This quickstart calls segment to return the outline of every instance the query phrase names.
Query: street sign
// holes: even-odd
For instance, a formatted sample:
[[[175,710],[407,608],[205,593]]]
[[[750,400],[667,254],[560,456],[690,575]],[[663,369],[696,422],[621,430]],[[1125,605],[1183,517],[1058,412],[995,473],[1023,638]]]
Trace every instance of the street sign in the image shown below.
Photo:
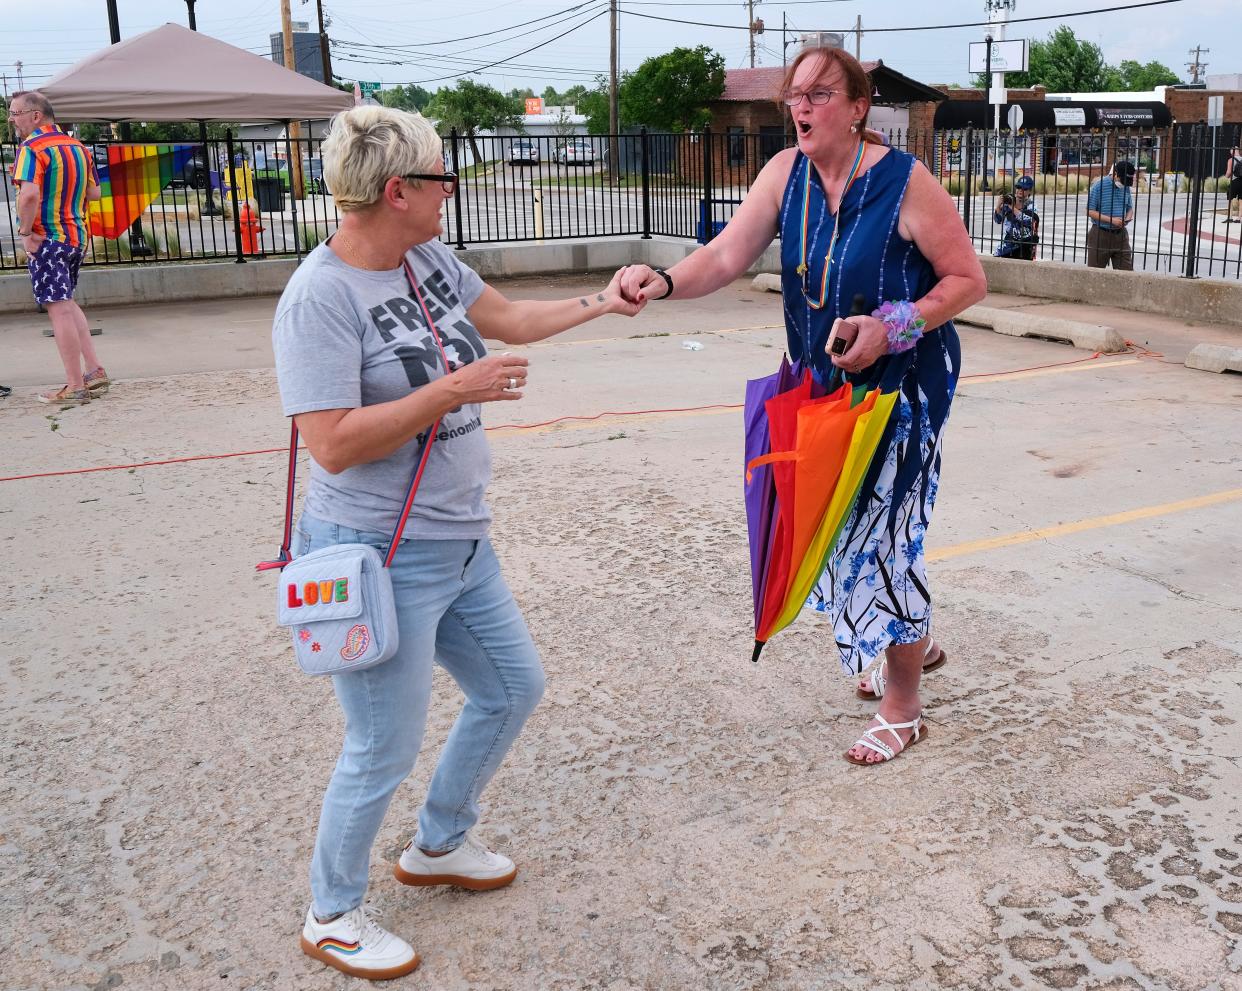
[[[381,87],[381,83],[377,81],[358,81],[358,86],[363,99],[380,91]]]
[[[991,47],[991,72],[1008,72],[1027,71],[1029,67],[1029,48],[1027,39],[1015,39],[1011,40],[993,41]],[[969,72],[983,73],[988,71],[987,42],[972,42],[969,46]]]
[[[1024,115],[1021,106],[1015,105],[1009,109],[1007,116],[1008,125],[1011,132],[1018,132],[1022,127]]]
[[[1222,94],[1215,96],[1209,96],[1207,102],[1207,122],[1209,126],[1216,127],[1222,126],[1224,122],[1224,98]]]

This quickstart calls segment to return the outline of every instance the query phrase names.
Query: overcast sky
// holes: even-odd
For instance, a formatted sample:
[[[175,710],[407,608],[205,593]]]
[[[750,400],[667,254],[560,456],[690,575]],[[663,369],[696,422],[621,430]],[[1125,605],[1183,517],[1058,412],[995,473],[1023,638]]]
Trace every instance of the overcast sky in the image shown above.
[[[331,39],[361,47],[334,47],[333,65],[336,75],[391,84],[417,82],[431,89],[453,84],[456,75],[505,59],[513,64],[483,69],[475,77],[500,88],[557,86],[590,81],[608,68],[608,18],[605,0],[325,0]],[[768,28],[757,40],[756,65],[782,64],[782,14],[792,31],[852,28],[858,15],[864,20],[860,53],[926,83],[967,81],[968,44],[984,37],[984,27],[886,32],[873,29],[919,27],[986,20],[985,0],[940,0],[931,4],[906,0],[756,2],[755,13]],[[1010,24],[1008,38],[1046,38],[1059,24],[1070,24],[1078,37],[1100,45],[1108,62],[1158,60],[1187,80],[1191,49],[1202,45],[1208,74],[1242,73],[1242,0],[1180,0],[1162,6]],[[0,70],[13,90],[19,59],[28,89],[109,42],[106,0],[55,0],[41,4],[18,0],[0,0]],[[621,0],[620,57],[623,71],[676,46],[711,45],[732,69],[749,65],[746,31],[652,20],[637,14],[744,27],[747,17],[745,3],[701,0],[685,3]],[[196,0],[198,29],[232,44],[267,55],[269,34],[280,29],[278,0]],[[184,0],[117,0],[122,39],[171,21],[187,23]],[[1120,5],[1127,0],[1018,0],[1012,18],[1058,15]],[[292,0],[294,19],[315,22],[315,1]],[[422,51],[393,52],[393,45],[416,46]]]

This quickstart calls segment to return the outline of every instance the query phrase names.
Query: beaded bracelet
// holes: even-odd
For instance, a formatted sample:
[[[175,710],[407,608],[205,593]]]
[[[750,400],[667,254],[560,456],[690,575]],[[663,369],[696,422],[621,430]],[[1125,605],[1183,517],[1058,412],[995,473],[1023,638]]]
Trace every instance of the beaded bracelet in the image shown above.
[[[908,300],[884,302],[879,308],[873,311],[872,316],[880,320],[885,324],[890,353],[900,353],[914,348],[924,332],[925,322],[915,304]]]

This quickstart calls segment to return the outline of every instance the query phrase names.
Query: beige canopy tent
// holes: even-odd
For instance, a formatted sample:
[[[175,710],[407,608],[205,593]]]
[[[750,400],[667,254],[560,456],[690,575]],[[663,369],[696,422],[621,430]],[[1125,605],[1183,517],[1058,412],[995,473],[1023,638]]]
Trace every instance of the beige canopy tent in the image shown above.
[[[288,70],[264,58],[175,24],[169,23],[96,52],[51,79],[39,89],[50,99],[58,118],[64,121],[281,121],[326,118],[353,105],[352,95]]]

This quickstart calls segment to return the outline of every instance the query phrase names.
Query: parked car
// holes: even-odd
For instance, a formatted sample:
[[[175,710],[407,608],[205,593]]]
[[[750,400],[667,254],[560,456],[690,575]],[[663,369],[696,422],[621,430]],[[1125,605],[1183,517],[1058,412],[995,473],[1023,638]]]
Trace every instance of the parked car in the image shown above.
[[[565,143],[557,150],[556,159],[560,164],[569,165],[573,164],[588,165],[593,165],[597,160],[594,148],[590,141],[583,139],[575,139]]]
[[[322,163],[321,158],[304,158],[302,161],[303,173],[306,191],[313,194],[331,195],[323,178]]]
[[[540,156],[538,148],[534,141],[527,139],[515,139],[510,148],[509,161],[511,165],[526,164],[540,164]]]

